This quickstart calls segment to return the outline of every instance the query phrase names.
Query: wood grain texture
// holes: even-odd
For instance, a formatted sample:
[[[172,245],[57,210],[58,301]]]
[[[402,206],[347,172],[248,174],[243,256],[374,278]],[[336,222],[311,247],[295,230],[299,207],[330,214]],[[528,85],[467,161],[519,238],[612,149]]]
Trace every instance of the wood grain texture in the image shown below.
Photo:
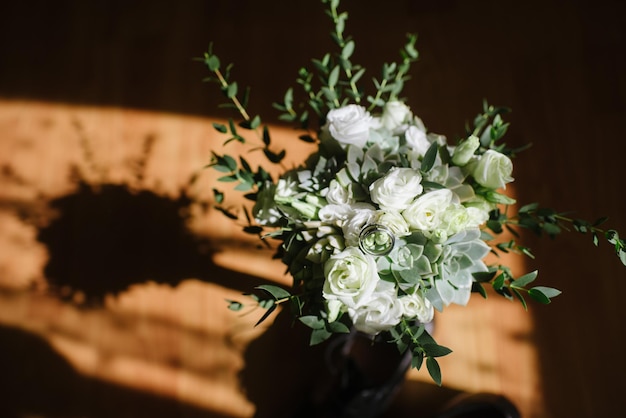
[[[207,207],[215,175],[201,169],[221,141],[210,124],[227,116],[215,87],[201,82],[207,71],[191,59],[201,54],[212,40],[220,57],[235,64],[233,75],[241,85],[252,85],[251,108],[273,123],[277,143],[293,150],[290,164],[309,151],[295,142],[291,128],[279,125],[270,102],[280,100],[299,68],[332,47],[327,35],[330,27],[318,2],[197,0],[174,2],[140,0],[95,2],[35,0],[0,4],[0,348],[0,415],[10,417],[292,417],[319,379],[320,350],[308,348],[307,335],[280,314],[272,327],[255,328],[256,312],[242,317],[225,309],[225,300],[266,282],[290,283],[280,264],[238,227]],[[468,2],[391,0],[387,2],[344,0],[350,14],[347,31],[358,42],[354,58],[375,75],[381,63],[394,60],[407,32],[418,32],[420,56],[405,90],[409,104],[431,130],[455,138],[481,107],[482,99],[512,108],[509,144],[534,143],[532,148],[515,159],[514,192],[521,202],[538,202],[590,219],[607,214],[610,226],[626,233],[623,175],[626,129],[626,10],[620,1]],[[485,391],[507,395],[529,418],[625,416],[624,371],[626,272],[606,244],[595,249],[588,237],[573,234],[553,240],[524,236],[537,259],[510,259],[518,272],[539,268],[541,282],[565,291],[551,305],[523,308],[494,297],[472,300],[468,308],[452,308],[437,317],[435,337],[455,352],[442,360],[444,387],[434,387],[424,372],[412,371],[387,416],[422,416],[457,393]],[[199,180],[191,186],[188,179],[200,172]]]

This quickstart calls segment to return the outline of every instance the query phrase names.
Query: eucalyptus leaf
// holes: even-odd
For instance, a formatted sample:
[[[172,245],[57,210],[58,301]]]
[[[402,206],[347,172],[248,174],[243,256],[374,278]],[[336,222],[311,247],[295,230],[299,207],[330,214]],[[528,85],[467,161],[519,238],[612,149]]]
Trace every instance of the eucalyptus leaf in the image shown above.
[[[429,147],[424,155],[421,167],[421,170],[426,173],[430,171],[435,163],[438,151],[438,144],[434,141]]]
[[[542,293],[548,298],[553,298],[559,296],[562,292],[559,290],[554,288],[542,286],[537,286],[530,289],[536,289],[534,290],[539,291]]]
[[[432,357],[428,357],[426,361],[427,368],[430,375],[433,380],[438,386],[442,386],[442,379],[441,370],[439,364],[436,359]]]
[[[243,304],[237,301],[231,300],[226,300],[228,303],[228,309],[232,310],[233,311],[239,311],[243,308]]]
[[[261,285],[256,287],[256,289],[263,290],[270,294],[275,300],[287,299],[292,295],[287,291],[281,287],[280,287],[273,285]]]
[[[311,332],[310,343],[311,346],[319,344],[325,341],[331,337],[332,333],[324,328],[320,328],[322,329],[315,329]]]
[[[300,322],[301,322],[308,327],[314,329],[321,329],[325,327],[325,321],[322,319],[316,316],[310,315],[306,315],[308,316],[302,316],[298,318]]]
[[[538,271],[534,271],[526,274],[516,279],[512,282],[511,287],[518,288],[516,289],[521,289],[523,288],[527,285],[535,280],[538,274]]]

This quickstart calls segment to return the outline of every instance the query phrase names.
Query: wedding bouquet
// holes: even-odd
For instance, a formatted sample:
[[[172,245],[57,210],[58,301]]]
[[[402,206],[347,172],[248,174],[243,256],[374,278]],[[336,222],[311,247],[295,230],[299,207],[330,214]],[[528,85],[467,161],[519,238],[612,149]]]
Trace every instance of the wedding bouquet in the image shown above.
[[[537,271],[515,277],[506,265],[486,263],[489,253],[516,252],[532,257],[530,250],[519,244],[516,228],[527,228],[539,234],[556,235],[569,226],[581,233],[590,233],[595,244],[603,237],[613,246],[622,263],[626,264],[625,241],[613,230],[599,229],[604,218],[592,223],[568,217],[548,208],[529,203],[514,211],[515,200],[506,194],[506,185],[512,181],[513,159],[522,149],[509,148],[502,140],[509,125],[502,119],[508,109],[485,104],[464,138],[452,143],[443,136],[431,133],[400,97],[411,64],[417,60],[416,37],[410,34],[400,53],[400,62],[383,65],[381,76],[373,79],[374,92],[370,95],[359,85],[366,70],[350,61],[356,43],[343,35],[347,14],[338,12],[339,0],[322,0],[334,25],[332,37],[339,50],[312,61],[313,70],[302,68],[296,79],[304,99],[297,104],[293,88],[287,91],[282,102],[275,104],[283,120],[298,124],[300,140],[317,143],[317,150],[296,167],[287,169],[276,179],[264,167],[253,168],[243,156],[214,153],[210,166],[223,174],[218,180],[232,183],[252,204],[238,213],[226,204],[223,192],[213,188],[217,208],[232,219],[245,218],[244,231],[280,242],[276,251],[294,280],[290,289],[269,285],[259,286],[251,296],[254,304],[266,309],[260,323],[280,305],[289,304],[296,318],[311,329],[311,344],[317,344],[337,333],[346,333],[353,329],[369,335],[383,335],[402,352],[412,352],[414,367],[420,369],[424,361],[433,380],[441,385],[441,373],[436,358],[452,351],[436,343],[424,326],[433,320],[434,310],[441,312],[450,304],[465,305],[474,291],[486,296],[485,286],[491,286],[499,295],[526,303],[526,297],[545,304],[561,292],[547,286],[532,286]],[[227,137],[225,144],[233,141],[247,143],[242,130],[255,132],[264,144],[260,149],[271,164],[280,164],[286,151],[275,152],[268,127],[247,112],[247,91],[241,95],[237,83],[230,80],[229,70],[210,49],[202,59],[212,73],[208,80],[217,82],[242,121],[229,120],[227,124],[215,123],[214,127]],[[514,239],[504,241],[495,239],[506,229]],[[229,301],[231,310],[242,310],[244,303]]]

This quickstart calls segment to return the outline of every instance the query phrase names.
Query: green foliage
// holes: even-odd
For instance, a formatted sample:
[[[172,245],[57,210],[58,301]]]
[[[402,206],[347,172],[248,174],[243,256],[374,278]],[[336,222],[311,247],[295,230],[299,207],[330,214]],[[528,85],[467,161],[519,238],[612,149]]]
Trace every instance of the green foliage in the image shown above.
[[[626,265],[626,243],[615,230],[605,230],[599,227],[606,222],[608,218],[602,217],[593,222],[573,218],[562,212],[558,212],[551,208],[540,207],[536,202],[521,207],[514,216],[510,216],[505,212],[496,209],[490,213],[490,218],[486,224],[487,228],[496,234],[502,233],[505,228],[517,237],[520,235],[515,231],[515,227],[527,229],[539,236],[546,235],[553,238],[565,231],[573,230],[582,234],[590,234],[594,245],[599,245],[600,238],[604,238],[614,249],[615,253],[623,264]],[[529,249],[519,245],[513,240],[508,243],[499,243],[494,246],[501,252],[513,251],[532,257]]]
[[[417,36],[409,33],[396,62],[384,63],[379,74],[364,86],[366,68],[352,62],[357,44],[344,32],[348,14],[339,10],[340,0],[321,0],[332,23],[331,37],[335,45],[334,51],[326,53],[298,71],[296,78],[296,88],[286,89],[281,101],[272,105],[279,113],[278,119],[297,126],[300,141],[320,144],[320,152],[305,161],[305,169],[295,173],[298,190],[287,197],[274,192],[276,185],[268,172],[260,166],[255,168],[244,158],[213,152],[209,166],[220,174],[218,181],[242,194],[248,201],[257,202],[268,190],[275,202],[283,199],[277,207],[279,221],[270,225],[270,232],[256,222],[246,205],[239,207],[227,206],[224,191],[213,188],[215,208],[231,219],[245,218],[244,232],[260,236],[266,244],[269,238],[282,242],[274,257],[281,259],[294,280],[292,289],[271,285],[258,286],[249,296],[251,304],[227,299],[228,309],[242,312],[247,306],[264,311],[257,323],[262,323],[281,305],[287,304],[301,323],[311,329],[310,345],[320,344],[334,334],[350,332],[351,324],[345,313],[330,321],[320,289],[324,279],[322,263],[311,262],[307,257],[314,241],[343,233],[337,225],[323,225],[326,230],[316,229],[313,215],[302,215],[316,212],[326,204],[326,195],[314,195],[333,180],[349,186],[355,200],[367,195],[368,186],[394,166],[408,166],[407,155],[395,155],[377,144],[365,149],[351,146],[347,152],[319,142],[318,135],[329,111],[350,104],[369,106],[368,111],[381,108],[388,102],[399,100],[411,66],[420,57],[415,47]],[[553,238],[571,229],[581,234],[589,234],[595,246],[603,239],[610,244],[622,263],[626,265],[626,243],[615,230],[600,228],[606,217],[590,223],[533,203],[514,210],[515,200],[498,190],[480,185],[464,172],[463,185],[470,184],[477,200],[491,209],[481,237],[496,255],[513,253],[534,258],[530,248],[518,244],[520,228]],[[234,115],[224,123],[213,123],[213,127],[224,139],[222,145],[227,146],[233,142],[249,146],[249,150],[260,152],[269,163],[282,165],[287,151],[273,148],[269,129],[259,115],[252,116],[248,110],[250,88],[243,88],[231,78],[232,64],[224,66],[210,45],[202,60],[211,74],[205,81],[217,84],[226,101],[219,106],[234,110]],[[520,303],[528,310],[527,299],[547,305],[562,292],[551,287],[533,286],[539,274],[535,271],[515,277],[510,268],[501,264],[493,264],[485,272],[475,273],[472,289],[486,299],[489,286],[498,295]],[[404,319],[385,334],[401,353],[411,350],[413,367],[420,369],[424,363],[433,381],[441,386],[442,376],[437,358],[451,353],[450,349],[438,344],[422,324]],[[473,136],[469,160],[492,150],[513,157],[529,147],[510,147],[503,141],[510,125],[504,119],[510,109],[491,105],[484,101],[481,111],[466,128],[467,139]],[[425,284],[415,271],[427,271],[433,264],[424,252],[434,248],[405,241],[410,268],[389,268],[379,277],[397,284],[401,294]],[[424,190],[436,190],[451,186],[437,177],[436,169],[453,161],[449,147],[434,140],[419,162]],[[464,264],[473,258],[466,247]],[[510,233],[513,238],[501,239],[503,233]],[[466,162],[455,164],[464,171]]]
[[[413,356],[411,364],[413,368],[420,370],[423,364],[424,359],[426,359],[427,369],[431,377],[436,384],[441,386],[442,382],[442,375],[436,358],[450,354],[452,351],[447,347],[437,344],[433,337],[426,330],[424,324],[403,320],[400,324],[390,330],[391,342],[396,344],[400,352],[403,353],[409,349]]]

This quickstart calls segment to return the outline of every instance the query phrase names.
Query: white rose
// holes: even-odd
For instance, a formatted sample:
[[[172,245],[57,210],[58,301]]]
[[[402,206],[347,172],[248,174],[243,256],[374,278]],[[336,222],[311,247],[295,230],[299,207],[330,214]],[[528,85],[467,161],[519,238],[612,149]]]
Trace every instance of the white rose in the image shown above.
[[[329,134],[343,147],[350,145],[355,145],[359,147],[364,147],[369,137],[369,130],[372,123],[372,117],[363,106],[351,104],[337,109],[330,110],[327,115],[327,126]]]
[[[402,126],[404,124],[409,121],[412,116],[412,112],[407,105],[399,101],[392,101],[385,103],[380,120],[383,127],[391,131]]]
[[[409,227],[406,221],[402,215],[398,212],[394,211],[378,211],[376,215],[376,219],[375,223],[382,225],[386,227],[396,236],[404,236],[409,234]]]
[[[478,160],[473,168],[473,176],[476,181],[483,186],[496,189],[505,187],[507,183],[508,183],[514,180],[511,176],[513,168],[512,161],[505,155],[494,150],[487,150]]]
[[[347,218],[342,225],[343,234],[347,245],[350,246],[358,246],[360,233],[364,227],[375,219],[376,212],[373,206],[363,203],[359,204],[350,205],[351,210]]]
[[[372,183],[369,188],[371,200],[382,208],[386,209],[401,210],[405,209],[416,197],[422,193],[423,187],[421,184],[422,177],[418,170],[407,168],[394,168],[383,177]]]
[[[453,201],[454,195],[449,189],[440,189],[423,194],[419,197],[401,213],[411,228],[423,231],[432,231],[438,228],[442,221],[443,215]]]
[[[453,235],[463,230],[476,228],[478,227],[488,220],[488,213],[474,207],[465,207],[461,205],[453,205],[446,210],[443,216],[442,222],[445,226],[445,230],[448,235]]]
[[[352,212],[352,206],[347,204],[328,204],[320,209],[317,214],[319,219],[324,223],[340,225],[349,217]]]
[[[411,125],[405,132],[405,139],[407,144],[415,154],[419,157],[423,157],[431,144],[427,137],[426,131],[417,126]]]
[[[479,195],[474,195],[472,198],[462,203],[467,207],[472,207],[478,209],[478,210],[487,214],[498,206],[496,204],[488,201],[483,197]]]
[[[469,218],[468,223],[468,227],[471,228],[478,227],[484,224],[489,218],[489,212],[481,209],[477,207],[469,206],[466,209]]]
[[[329,204],[349,204],[354,203],[352,188],[351,184],[344,188],[336,179],[332,179],[330,183],[325,197]]]
[[[374,258],[361,252],[357,247],[348,247],[339,253],[332,255],[324,264],[324,272],[325,280],[323,288],[323,296],[327,301],[336,300],[341,302],[349,308],[354,307],[371,296],[380,280],[377,270],[376,262]]]
[[[431,322],[434,316],[434,308],[430,301],[424,297],[423,297],[417,292],[410,295],[406,295],[399,298],[403,311],[403,315],[408,318],[417,318],[418,321],[422,323],[427,323]]]
[[[348,309],[348,313],[355,327],[358,331],[373,335],[380,333],[378,332],[389,330],[400,322],[403,312],[402,305],[396,295],[395,287],[390,283],[381,281],[380,284],[373,294],[359,305]]]

